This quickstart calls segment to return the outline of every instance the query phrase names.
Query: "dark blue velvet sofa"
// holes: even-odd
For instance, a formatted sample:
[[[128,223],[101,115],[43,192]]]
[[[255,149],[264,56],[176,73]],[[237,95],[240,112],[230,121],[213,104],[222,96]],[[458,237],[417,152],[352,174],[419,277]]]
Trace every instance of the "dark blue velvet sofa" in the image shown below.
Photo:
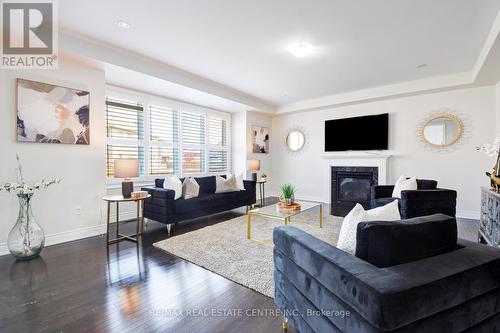
[[[256,182],[244,180],[245,191],[241,191],[224,193],[215,193],[216,187],[215,176],[194,177],[200,187],[199,197],[188,199],[180,198],[174,201],[175,191],[163,188],[164,179],[155,179],[155,186],[143,187],[142,190],[147,192],[152,196],[144,201],[144,217],[159,222],[170,225],[178,222],[202,217],[241,207],[250,206],[256,203]],[[181,182],[185,179],[181,177]]]
[[[421,259],[382,268],[343,251],[291,226],[283,226],[274,229],[275,302],[292,325],[302,333],[315,332],[493,332],[500,332],[500,250],[484,245],[459,239],[453,250]],[[378,237],[381,231],[376,222],[365,222],[358,226],[358,240],[366,244]],[[425,222],[437,231],[450,228],[450,218],[436,215]],[[370,252],[376,250],[391,238],[373,242]],[[405,236],[399,229],[392,236],[393,241]],[[387,222],[381,222],[381,228],[394,228]],[[360,227],[365,234],[364,240],[360,238]],[[424,236],[423,230],[417,225],[417,232]],[[410,255],[422,255],[417,251],[409,251]],[[419,224],[419,221],[407,221],[411,224]],[[394,251],[402,242],[389,250]],[[438,239],[436,234],[431,243]]]
[[[437,188],[437,181],[433,180],[417,179],[417,190],[406,190],[401,192],[401,199],[392,197],[392,193],[394,189],[394,185],[377,185],[371,187],[371,208],[383,206],[397,199],[399,204],[401,218],[406,219],[440,213],[450,216],[456,216],[456,206],[457,192],[453,190]]]

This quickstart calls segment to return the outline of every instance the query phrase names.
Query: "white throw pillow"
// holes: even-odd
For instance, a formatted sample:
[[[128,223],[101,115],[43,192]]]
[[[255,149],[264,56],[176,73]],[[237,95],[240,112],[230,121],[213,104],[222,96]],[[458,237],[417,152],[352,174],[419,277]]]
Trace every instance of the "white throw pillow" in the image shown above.
[[[189,199],[198,197],[200,188],[199,184],[196,181],[193,177],[186,177],[182,186],[182,190],[184,199]]]
[[[364,209],[361,204],[358,203],[345,217],[342,223],[337,244],[337,248],[354,255],[356,247],[356,236],[357,226],[360,222],[365,221],[368,217],[368,215]]]
[[[237,185],[236,179],[232,174],[231,177],[230,177],[226,179],[220,176],[216,176],[216,189],[215,193],[222,193],[240,191]]]
[[[174,199],[176,200],[180,198],[182,195],[182,184],[180,180],[177,176],[178,175],[170,175],[172,176],[167,176],[164,181],[163,188],[168,189],[175,191],[175,195]]]
[[[368,221],[391,221],[400,220],[401,218],[398,204],[398,200],[395,200],[390,203],[383,206],[371,209],[366,211],[368,215]]]
[[[402,175],[397,181],[394,187],[393,194],[392,192],[392,197],[397,198],[401,198],[401,191],[406,190],[417,190],[417,184],[416,177],[412,177],[408,179],[406,179],[406,177]]]
[[[358,203],[344,219],[341,228],[337,244],[337,248],[349,253],[355,255],[357,227],[360,222],[371,221],[395,221],[401,219],[398,206],[398,200],[394,200],[394,201],[386,205],[365,211],[363,207]]]

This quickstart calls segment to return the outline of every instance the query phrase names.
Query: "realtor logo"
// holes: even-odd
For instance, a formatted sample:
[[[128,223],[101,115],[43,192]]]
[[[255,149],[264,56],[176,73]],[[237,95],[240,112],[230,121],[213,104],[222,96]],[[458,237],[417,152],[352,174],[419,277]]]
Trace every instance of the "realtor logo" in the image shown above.
[[[5,0],[1,2],[2,34],[1,68],[22,69],[42,68],[49,69],[53,69],[57,68],[57,13],[55,0],[35,1],[13,1]]]

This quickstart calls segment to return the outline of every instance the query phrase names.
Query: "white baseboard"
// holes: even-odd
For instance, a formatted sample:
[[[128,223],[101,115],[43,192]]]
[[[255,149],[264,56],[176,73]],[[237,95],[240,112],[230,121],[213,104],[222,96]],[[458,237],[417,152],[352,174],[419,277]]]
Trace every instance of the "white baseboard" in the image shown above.
[[[48,246],[67,242],[81,239],[95,236],[106,233],[106,224],[99,224],[99,225],[82,228],[63,232],[47,235],[46,234],[45,246]],[[6,241],[5,242],[0,243],[0,255],[4,255],[9,253]]]
[[[457,210],[456,216],[460,218],[471,219],[479,220],[480,218],[480,212],[478,211],[463,211],[459,210],[458,212]]]

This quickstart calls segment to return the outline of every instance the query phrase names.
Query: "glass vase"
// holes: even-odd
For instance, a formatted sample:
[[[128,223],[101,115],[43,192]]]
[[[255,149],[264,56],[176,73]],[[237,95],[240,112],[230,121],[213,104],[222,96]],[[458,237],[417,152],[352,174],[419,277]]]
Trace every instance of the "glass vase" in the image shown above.
[[[36,221],[32,212],[31,201],[33,194],[18,194],[19,204],[19,215],[16,223],[9,233],[7,243],[10,253],[18,260],[28,260],[37,257],[44,247],[45,237],[43,229]]]

